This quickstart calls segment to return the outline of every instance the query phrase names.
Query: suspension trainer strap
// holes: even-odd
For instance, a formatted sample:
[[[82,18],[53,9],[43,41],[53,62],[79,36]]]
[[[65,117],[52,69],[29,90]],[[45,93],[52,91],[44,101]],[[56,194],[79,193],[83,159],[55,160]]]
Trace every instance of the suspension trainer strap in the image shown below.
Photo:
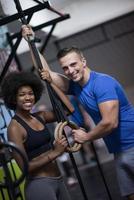
[[[37,49],[34,42],[33,38],[31,39],[30,35],[28,38],[28,42],[31,48],[32,53],[35,59],[38,69],[43,69],[42,63]],[[57,96],[57,98],[61,100],[63,105],[68,111],[70,113],[72,113],[74,111],[73,107],[68,98],[61,90],[60,94],[58,91]],[[19,0],[14,0],[16,7],[17,10],[20,15],[20,17],[22,24],[27,25],[27,18],[26,20],[25,15],[21,7]],[[55,90],[51,87],[52,86],[48,87],[48,85],[49,85],[47,81],[46,80],[47,85],[46,83],[48,91],[51,90],[49,88],[51,88],[52,91]],[[56,90],[55,94],[57,92]],[[53,96],[55,96],[54,94]]]
[[[63,105],[58,97],[56,93],[48,82],[46,80],[46,84],[48,91],[49,95],[53,108],[54,111],[58,122],[63,121],[68,121],[68,120],[64,112]],[[81,177],[74,158],[72,153],[70,152],[69,151],[70,158],[72,162],[72,164],[74,168],[75,173],[79,183],[80,187],[81,190],[84,198],[84,200],[88,200],[85,190],[85,189],[82,182]],[[31,47],[32,52],[36,62],[39,69],[41,69],[43,68],[38,51],[34,43],[34,41],[29,38],[28,40],[29,44]],[[22,23],[23,24],[27,25],[27,20],[25,19],[25,15],[21,7],[19,0],[14,0],[16,7],[17,10],[20,15],[20,16]],[[65,135],[66,137],[66,134]]]

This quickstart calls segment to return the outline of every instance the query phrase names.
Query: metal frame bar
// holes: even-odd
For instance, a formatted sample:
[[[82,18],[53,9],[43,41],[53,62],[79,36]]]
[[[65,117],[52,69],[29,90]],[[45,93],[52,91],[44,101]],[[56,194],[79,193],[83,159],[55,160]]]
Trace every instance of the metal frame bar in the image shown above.
[[[21,33],[21,31],[12,35],[10,35],[10,41],[16,38],[17,38],[17,40],[13,46],[12,44],[12,49],[10,54],[4,67],[2,72],[0,76],[0,83],[1,83],[12,61],[12,60],[16,55],[16,51],[20,43],[22,38]],[[54,19],[39,25],[35,27],[33,27],[33,30],[36,31],[42,28],[52,25],[52,30],[51,28],[50,32],[47,37],[42,47],[43,50],[46,46],[49,40],[53,30],[54,30],[54,28],[57,23],[67,19],[71,17],[70,16],[69,14],[61,15],[60,13],[56,13],[60,15],[60,17]],[[23,11],[25,15],[29,15],[27,17],[28,24],[29,23],[34,13],[41,10],[45,8],[49,9],[50,7],[49,3],[47,2],[43,2],[45,3],[42,3],[37,6],[35,6],[31,8],[27,9]],[[6,22],[8,23],[20,18],[21,16],[21,14],[14,14],[14,15],[6,17],[6,18],[0,20],[0,25],[2,25],[6,24]]]
[[[47,36],[47,37],[44,42],[41,48],[40,47],[40,52],[43,53],[48,43],[53,31],[54,31],[54,29],[56,25],[57,24],[53,24],[53,25],[48,35]]]
[[[14,45],[13,46],[13,47],[9,56],[5,65],[5,67],[4,67],[2,72],[0,76],[0,83],[1,83],[9,67],[11,63],[13,58],[14,58],[16,51],[20,43],[22,38],[21,34],[20,34],[17,39]],[[29,22],[32,16],[33,15],[29,15],[27,21]]]
[[[40,4],[33,7],[27,9],[23,11],[25,15],[26,16],[31,15],[35,14],[34,13],[46,8],[49,8],[50,6],[48,2],[44,2],[43,4]],[[0,19],[0,26],[7,24],[16,20],[20,19],[21,15],[22,14],[17,13],[15,14],[14,14],[10,16],[5,17],[2,19]]]
[[[34,27],[32,27],[33,31],[36,31],[48,26],[56,24],[59,22],[63,21],[70,18],[70,15],[69,14],[65,14],[65,15],[54,19],[47,22],[41,24]],[[22,33],[20,32],[18,32],[16,33],[12,35],[11,34],[11,39],[15,39],[17,37]]]
[[[22,67],[19,59],[15,51],[15,56],[14,56],[17,66],[20,71],[22,70]],[[6,33],[8,41],[12,50],[13,50],[13,43],[9,32]]]

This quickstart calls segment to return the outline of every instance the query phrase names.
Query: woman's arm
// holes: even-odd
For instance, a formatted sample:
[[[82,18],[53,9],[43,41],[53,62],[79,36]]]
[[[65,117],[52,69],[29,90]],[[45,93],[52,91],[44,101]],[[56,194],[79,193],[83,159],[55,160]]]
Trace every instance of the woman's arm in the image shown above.
[[[28,162],[28,169],[29,173],[33,173],[37,171],[41,168],[49,163],[54,160],[64,152],[67,146],[67,142],[65,138],[62,138],[62,139],[55,141],[54,149],[51,149],[51,150],[44,153],[43,153],[35,158]],[[26,140],[27,134],[21,125],[17,124],[17,122],[11,122],[10,126],[8,128],[8,140],[12,142],[18,146],[19,148],[23,153],[27,159],[28,161],[28,157],[26,151],[25,152],[24,141]],[[23,170],[23,165],[21,157],[15,152],[13,152],[13,156],[17,163],[21,170],[22,168]]]

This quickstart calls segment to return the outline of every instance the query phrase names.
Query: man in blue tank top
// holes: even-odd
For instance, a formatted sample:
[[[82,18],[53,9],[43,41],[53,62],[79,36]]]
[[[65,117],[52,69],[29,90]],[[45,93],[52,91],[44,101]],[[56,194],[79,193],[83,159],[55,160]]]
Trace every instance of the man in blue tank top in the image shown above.
[[[67,94],[75,95],[79,101],[95,122],[96,126],[91,130],[88,133],[81,129],[73,130],[74,140],[80,143],[84,143],[87,141],[92,141],[96,139],[103,138],[108,149],[110,153],[114,153],[115,160],[118,178],[122,196],[126,196],[129,200],[134,200],[134,107],[130,104],[122,87],[119,82],[112,77],[111,76],[93,71],[90,70],[88,66],[85,58],[82,53],[79,49],[75,47],[65,48],[59,51],[57,57],[61,67],[63,69],[65,76],[54,72],[50,70],[45,60],[42,59],[43,67],[44,65],[45,70],[42,70],[41,75],[42,79],[54,82],[58,86]],[[51,78],[48,79],[48,69],[50,74]],[[28,29],[27,34],[33,34]],[[23,31],[23,36],[26,35],[26,29],[25,30],[25,34]]]
[[[90,115],[94,121],[96,125],[93,129],[88,132],[88,133],[81,129],[77,130],[73,130],[74,138],[76,142],[83,143],[87,141],[92,141],[96,139],[103,138],[108,149],[110,153],[114,153],[117,175],[118,180],[122,196],[126,196],[129,200],[134,200],[134,108],[128,100],[124,91],[120,83],[111,76],[93,71],[90,70],[87,66],[86,60],[81,52],[77,48],[73,47],[71,48],[66,48],[62,50],[58,53],[58,59],[61,66],[67,78],[51,71],[50,72],[52,79],[65,93],[70,94],[76,96],[79,101]],[[42,72],[42,76],[45,80],[45,72]]]

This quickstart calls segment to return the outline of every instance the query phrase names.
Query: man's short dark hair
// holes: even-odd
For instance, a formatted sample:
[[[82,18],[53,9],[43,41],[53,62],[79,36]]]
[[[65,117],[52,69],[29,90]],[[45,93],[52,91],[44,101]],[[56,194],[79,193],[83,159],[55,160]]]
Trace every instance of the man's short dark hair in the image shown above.
[[[79,48],[75,46],[71,46],[73,47],[65,48],[64,48],[60,50],[59,51],[57,55],[57,58],[58,60],[63,57],[72,52],[74,52],[78,54],[79,55],[81,56],[79,57],[84,57],[83,54]]]

